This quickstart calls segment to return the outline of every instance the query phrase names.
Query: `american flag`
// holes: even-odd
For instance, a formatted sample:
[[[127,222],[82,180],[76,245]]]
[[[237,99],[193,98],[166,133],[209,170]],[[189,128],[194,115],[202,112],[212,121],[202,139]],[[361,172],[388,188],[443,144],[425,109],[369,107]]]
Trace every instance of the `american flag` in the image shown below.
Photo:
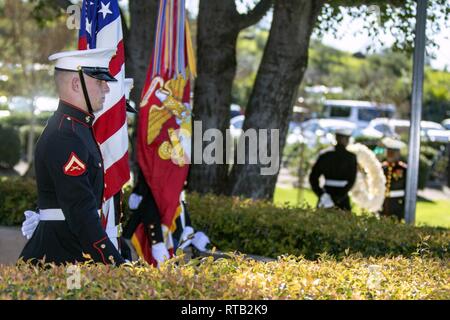
[[[112,59],[109,66],[110,72],[118,81],[109,83],[110,91],[106,96],[103,110],[95,114],[94,133],[102,155],[104,164],[104,198],[102,223],[105,229],[114,227],[118,223],[115,208],[119,207],[114,205],[114,196],[121,192],[121,188],[130,178],[130,172],[128,160],[128,137],[126,111],[126,102],[124,94],[124,80],[125,76],[124,51],[122,28],[118,0],[83,0],[82,6],[78,46],[80,50],[98,48],[117,48],[116,54]],[[118,247],[117,241],[112,240],[114,245]]]

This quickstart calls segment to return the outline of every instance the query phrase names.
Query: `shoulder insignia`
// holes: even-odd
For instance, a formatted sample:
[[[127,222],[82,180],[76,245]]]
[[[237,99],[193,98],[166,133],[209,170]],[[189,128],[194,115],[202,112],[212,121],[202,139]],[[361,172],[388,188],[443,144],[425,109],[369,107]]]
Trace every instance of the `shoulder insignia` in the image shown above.
[[[63,167],[64,174],[71,176],[79,176],[83,174],[86,170],[86,164],[81,161],[74,152],[72,152],[67,162]]]

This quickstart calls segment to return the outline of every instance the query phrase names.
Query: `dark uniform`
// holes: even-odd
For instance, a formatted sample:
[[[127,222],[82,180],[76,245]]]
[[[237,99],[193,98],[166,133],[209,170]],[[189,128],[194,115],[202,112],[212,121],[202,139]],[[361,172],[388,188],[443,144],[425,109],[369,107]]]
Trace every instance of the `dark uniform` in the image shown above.
[[[384,173],[386,178],[386,185],[385,198],[381,215],[386,216],[395,216],[399,220],[404,218],[405,195],[406,179],[406,173],[407,167],[406,163],[400,161],[392,162],[384,161],[382,164]]]
[[[162,232],[160,216],[159,210],[151,191],[146,182],[141,170],[138,173],[137,183],[132,192],[138,195],[142,196],[142,200],[136,210],[130,210],[132,214],[126,226],[125,226],[123,235],[125,239],[130,239],[140,223],[143,223],[145,231],[149,244],[153,245],[164,241],[164,236]],[[174,246],[176,248],[183,231],[183,226],[180,216],[175,221],[176,225],[176,229],[173,234]],[[186,205],[183,201],[182,203],[184,210],[185,226],[191,226],[190,216],[187,211]]]
[[[328,193],[331,197],[336,207],[345,210],[351,210],[350,200],[348,194],[353,186],[356,179],[357,169],[357,159],[355,154],[350,152],[343,146],[338,144],[334,147],[324,150],[320,155],[313,167],[309,178],[310,184],[315,194],[320,198],[324,193]],[[319,187],[319,178],[322,174],[326,180],[324,188]]]
[[[61,100],[57,110],[51,117],[36,146],[35,155],[35,167],[38,192],[38,206],[41,213],[52,210],[46,209],[62,209],[64,221],[41,220],[31,239],[26,244],[20,256],[26,261],[30,259],[43,259],[47,262],[53,262],[59,264],[81,262],[86,261],[90,257],[96,262],[108,264],[113,263],[120,264],[126,262],[109,239],[101,224],[99,213],[103,200],[104,174],[101,154],[98,146],[94,139],[92,124],[94,119],[93,115],[83,111]]]

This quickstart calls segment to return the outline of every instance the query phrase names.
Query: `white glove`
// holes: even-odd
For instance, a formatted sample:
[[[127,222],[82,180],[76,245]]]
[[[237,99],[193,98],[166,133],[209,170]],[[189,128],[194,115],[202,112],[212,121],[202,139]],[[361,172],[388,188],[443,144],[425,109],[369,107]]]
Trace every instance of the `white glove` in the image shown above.
[[[192,241],[192,243],[197,249],[201,251],[205,251],[206,249],[206,245],[210,243],[208,236],[202,232],[198,231],[200,232],[196,232]]]
[[[334,203],[331,197],[328,193],[323,193],[320,199],[318,206],[320,208],[330,208],[334,207]]]
[[[160,242],[152,246],[152,254],[153,258],[157,261],[157,265],[159,269],[159,267],[161,263],[170,258],[170,255],[167,248],[163,242]]]
[[[37,213],[33,211],[28,210],[24,212],[24,214],[26,218],[27,219],[23,222],[21,230],[24,237],[25,236],[29,240],[32,236],[39,223],[40,219],[40,215]]]
[[[183,249],[190,245],[194,236],[194,231],[192,227],[188,226],[187,225],[184,229],[180,238],[180,243],[178,247],[178,248]]]
[[[132,193],[129,198],[128,203],[130,209],[133,210],[137,209],[139,206],[143,198],[143,197],[137,194],[133,193]]]

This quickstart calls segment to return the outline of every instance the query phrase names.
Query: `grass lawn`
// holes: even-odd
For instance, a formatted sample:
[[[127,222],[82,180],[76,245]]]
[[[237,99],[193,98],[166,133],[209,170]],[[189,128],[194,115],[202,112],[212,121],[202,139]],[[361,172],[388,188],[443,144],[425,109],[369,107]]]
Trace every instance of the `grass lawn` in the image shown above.
[[[450,201],[443,200],[432,202],[418,200],[417,204],[416,219],[416,225],[424,225],[445,227],[450,229]],[[305,202],[314,208],[317,202],[317,198],[312,191],[308,189],[304,189],[302,193],[300,202],[297,201],[298,197],[298,189],[290,188],[281,188],[277,187],[275,193],[274,200],[276,204],[281,204],[288,203],[291,205],[301,204]]]

